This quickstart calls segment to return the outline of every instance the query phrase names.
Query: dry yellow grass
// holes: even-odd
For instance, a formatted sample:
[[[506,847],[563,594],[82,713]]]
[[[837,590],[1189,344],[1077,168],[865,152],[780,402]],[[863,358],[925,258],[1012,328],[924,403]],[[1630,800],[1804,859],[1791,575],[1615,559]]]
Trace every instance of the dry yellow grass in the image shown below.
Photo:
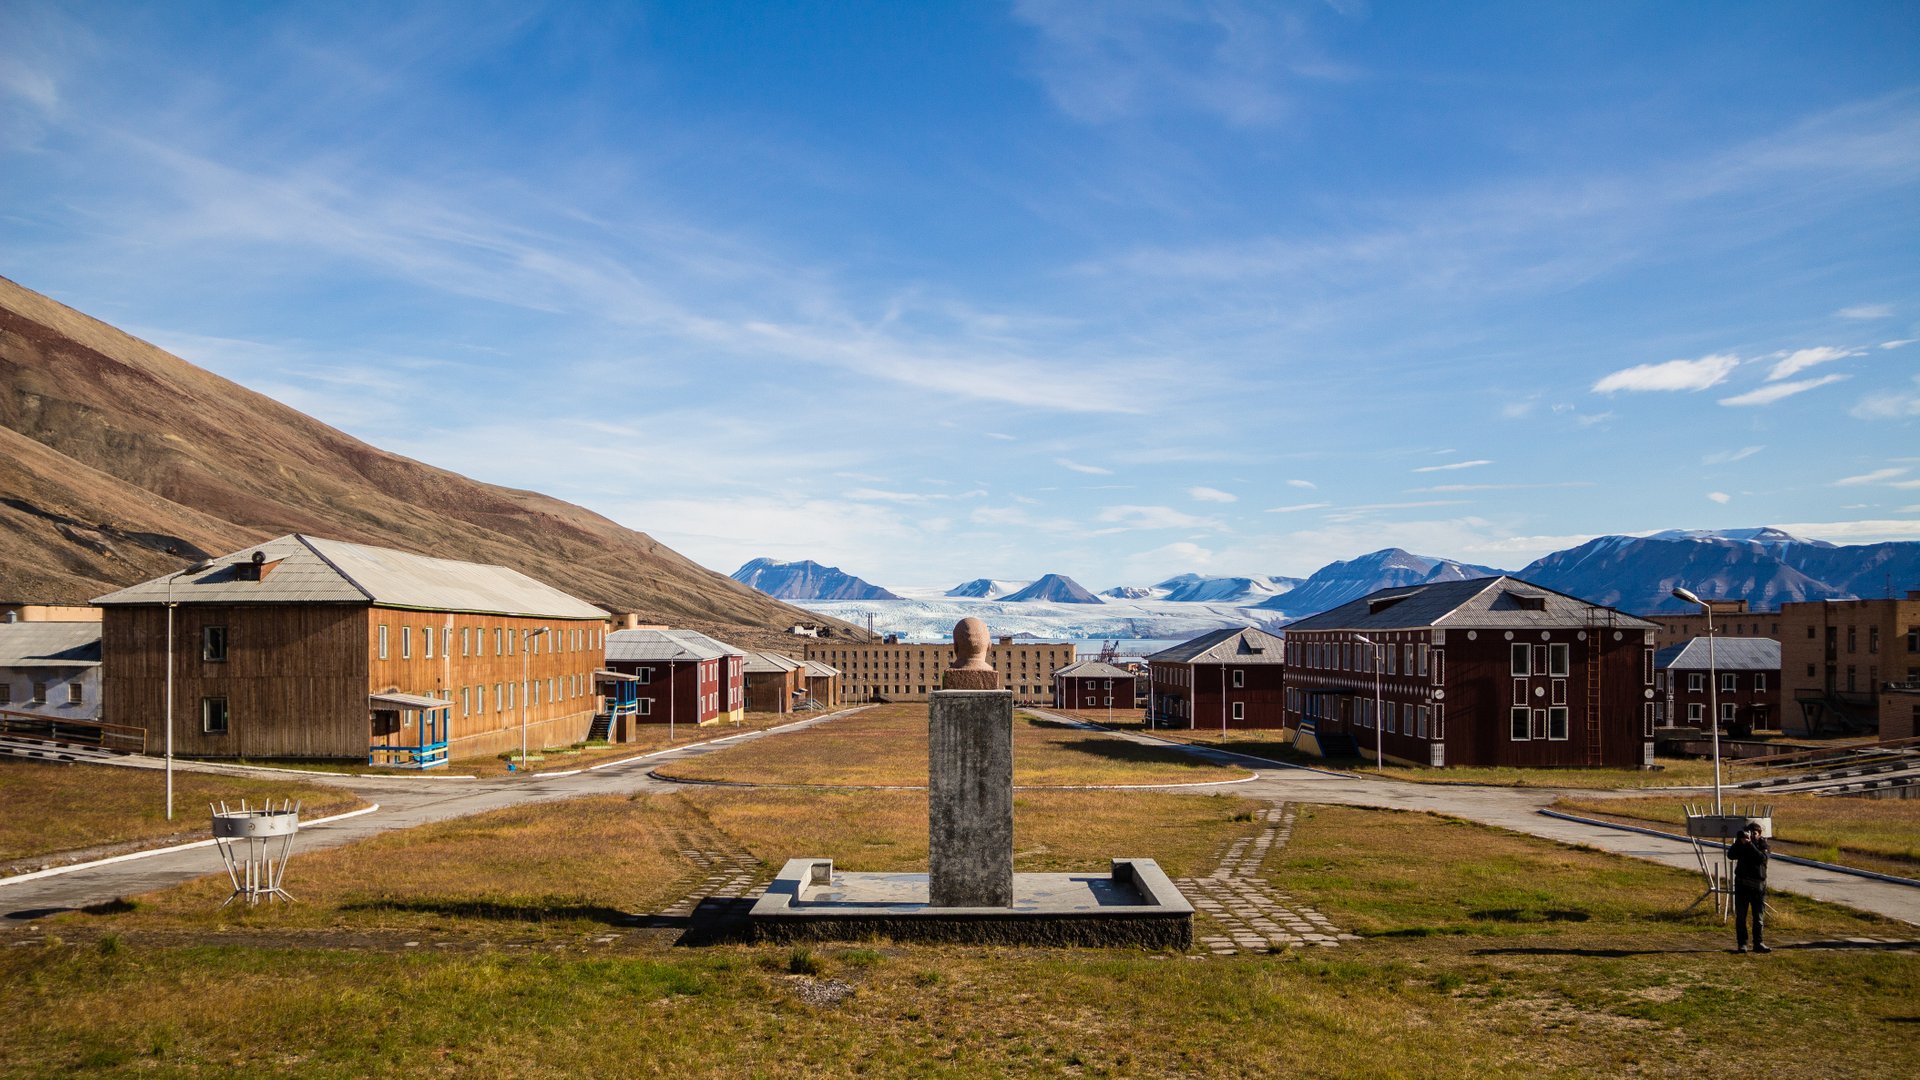
[[[309,819],[355,808],[366,803],[346,789],[290,775],[285,779],[258,779],[182,771],[175,771],[175,820],[165,818],[165,777],[162,771],[107,766],[43,764],[0,758],[0,864],[60,852],[123,844],[159,844],[170,840],[201,839],[210,834],[208,803],[224,800],[233,805],[245,799],[254,803],[291,798],[302,803],[302,817]]]
[[[1913,877],[1920,876],[1920,800],[1839,798],[1804,795],[1768,795],[1748,792],[1725,792],[1722,800],[1745,808],[1757,802],[1774,806],[1774,847],[1780,852]],[[1685,804],[1709,804],[1712,796],[1690,793],[1686,798],[1654,797],[1593,799],[1561,798],[1555,806],[1568,812],[1622,821],[1684,834]]]
[[[829,786],[922,786],[927,780],[927,706],[923,704],[882,705],[805,731],[740,746],[662,768],[662,775],[683,779],[745,783]],[[1015,784],[1028,787],[1169,784],[1235,780],[1251,775],[1245,770],[1199,761],[1175,750],[1144,746],[1097,732],[1041,721],[1023,713],[1016,716],[1014,731]]]

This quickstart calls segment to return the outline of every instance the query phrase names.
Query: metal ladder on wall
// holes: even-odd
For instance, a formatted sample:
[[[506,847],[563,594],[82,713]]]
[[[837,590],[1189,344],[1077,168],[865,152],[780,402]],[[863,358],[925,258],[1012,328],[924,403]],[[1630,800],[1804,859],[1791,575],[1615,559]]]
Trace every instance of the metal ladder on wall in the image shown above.
[[[1586,678],[1585,741],[1587,766],[1599,766],[1603,761],[1601,712],[1602,690],[1602,659],[1605,653],[1601,634],[1614,626],[1612,609],[1588,606],[1586,621]]]

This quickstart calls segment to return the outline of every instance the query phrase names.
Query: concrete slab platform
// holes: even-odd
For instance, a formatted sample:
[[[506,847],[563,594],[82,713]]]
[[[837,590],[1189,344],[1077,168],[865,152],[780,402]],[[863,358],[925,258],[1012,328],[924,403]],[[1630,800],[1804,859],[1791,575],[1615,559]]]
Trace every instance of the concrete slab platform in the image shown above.
[[[925,874],[836,872],[830,859],[790,859],[754,906],[749,921],[754,940],[775,942],[863,940],[878,937],[905,941],[1058,946],[1123,946],[1185,950],[1192,944],[1193,908],[1152,859],[1114,859],[1109,874],[1015,874],[1012,907],[934,907],[929,901],[929,877]]]

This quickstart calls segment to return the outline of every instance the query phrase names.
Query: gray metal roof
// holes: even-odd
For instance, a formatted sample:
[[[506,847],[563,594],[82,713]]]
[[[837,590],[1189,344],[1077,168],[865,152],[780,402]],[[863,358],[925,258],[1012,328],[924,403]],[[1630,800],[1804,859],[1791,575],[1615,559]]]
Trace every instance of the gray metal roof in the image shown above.
[[[96,666],[100,663],[102,624],[97,621],[36,621],[32,622],[0,623],[0,667],[57,667],[66,668]]]
[[[816,677],[837,677],[842,674],[836,669],[819,661],[807,660],[803,665],[806,671],[806,675],[811,678]]]
[[[1053,674],[1055,678],[1116,678],[1133,679],[1135,674],[1115,665],[1096,660],[1080,660],[1056,670]]]
[[[394,708],[407,709],[426,709],[430,710],[451,709],[452,701],[427,695],[415,694],[393,691],[369,695],[369,708],[377,711]]]
[[[1286,632],[1342,630],[1360,631],[1426,628],[1587,628],[1590,617],[1599,618],[1603,626],[1615,629],[1656,629],[1656,624],[1509,576],[1490,577],[1383,589],[1320,614],[1286,625]]]
[[[783,673],[795,671],[802,667],[802,663],[776,653],[748,651],[743,670],[748,673]]]
[[[611,661],[652,661],[687,662],[720,658],[729,655],[742,655],[744,650],[728,645],[699,632],[690,630],[635,629],[617,631],[606,635],[606,660]]]
[[[1712,649],[1712,668],[1725,671],[1778,671],[1781,667],[1781,644],[1773,638],[1716,637]],[[1703,636],[1662,648],[1655,655],[1656,668],[1706,671],[1709,667],[1709,640]]]
[[[1226,628],[1205,634],[1147,657],[1148,662],[1177,663],[1230,663],[1246,665],[1284,663],[1283,641],[1273,635],[1254,628]]]
[[[395,550],[292,534],[218,558],[201,572],[162,576],[95,599],[97,605],[184,603],[352,603],[416,609],[572,619],[605,619],[608,612],[507,567],[432,558]],[[259,551],[272,566],[261,580],[242,579],[237,569]]]

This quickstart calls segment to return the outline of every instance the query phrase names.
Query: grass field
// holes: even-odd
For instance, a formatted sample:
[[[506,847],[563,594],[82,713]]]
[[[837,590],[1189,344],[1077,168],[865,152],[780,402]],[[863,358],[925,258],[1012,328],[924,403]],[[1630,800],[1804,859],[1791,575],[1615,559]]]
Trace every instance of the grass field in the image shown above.
[[[293,799],[302,803],[302,817],[309,819],[365,805],[359,797],[342,788],[292,777],[286,780],[245,778],[181,771],[175,773],[175,820],[165,818],[165,777],[162,771],[89,765],[59,765],[0,759],[0,866],[53,853],[127,844],[156,844],[175,839],[202,839],[210,834],[208,803]]]
[[[1723,801],[1744,808],[1758,802],[1774,806],[1774,851],[1910,877],[1920,877],[1920,800],[1840,798],[1805,795],[1766,796],[1748,792],[1727,792]],[[1561,798],[1555,806],[1566,812],[1626,822],[1684,835],[1684,803],[1710,803],[1710,796],[1692,795],[1686,799],[1655,797],[1624,799]]]
[[[876,870],[913,864],[909,832],[925,830],[913,792],[725,791],[532,807],[427,829],[294,863],[309,902],[212,928],[199,915],[209,897],[199,885],[144,899],[132,913],[65,916],[41,928],[67,938],[0,950],[0,1009],[33,1019],[0,1043],[0,1072],[316,1075],[1083,1076],[1312,1074],[1333,1076],[1906,1075],[1920,1068],[1920,958],[1911,953],[1783,948],[1770,958],[1727,955],[1728,931],[1709,915],[1677,913],[1693,891],[1691,875],[1426,815],[1303,806],[1289,846],[1267,858],[1267,879],[1365,937],[1340,949],[1214,957],[1124,951],[906,946],[875,942],[801,949],[739,945],[673,947],[670,936],[609,926],[593,917],[545,922],[471,900],[527,896],[532,909],[659,902],[679,861],[680,829],[705,829],[761,854],[824,853]],[[1036,870],[1126,843],[1190,872],[1250,828],[1233,797],[1144,793],[1039,792],[1022,798],[1021,866]],[[1781,945],[1902,931],[1828,906],[1782,899],[1773,937]],[[357,931],[390,919],[418,934],[419,947]],[[287,921],[282,937],[228,945],[241,930],[267,931]]]
[[[719,754],[675,763],[660,770],[673,778],[762,784],[923,786],[927,777],[927,706],[921,703],[877,706],[811,730],[744,745]],[[1022,711],[1016,715],[1014,730],[1015,783],[1022,786],[1137,785],[1233,780],[1251,775],[1247,770],[1204,763],[1174,750],[1144,746],[1111,736],[1039,720]]]

